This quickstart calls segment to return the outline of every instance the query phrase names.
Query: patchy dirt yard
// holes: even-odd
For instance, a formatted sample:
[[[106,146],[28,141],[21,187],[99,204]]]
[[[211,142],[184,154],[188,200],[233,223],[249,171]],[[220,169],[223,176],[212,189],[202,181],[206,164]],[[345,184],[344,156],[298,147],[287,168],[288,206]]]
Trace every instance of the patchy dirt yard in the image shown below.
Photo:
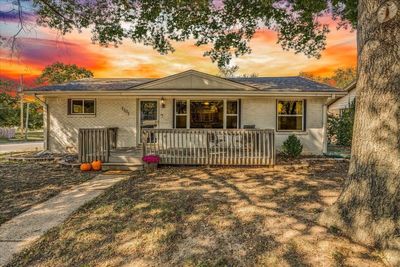
[[[74,171],[70,168],[61,167],[52,163],[39,163],[5,162],[0,162],[0,224],[29,209],[34,205],[44,201],[54,196],[64,190],[68,189],[72,186],[88,180],[94,176],[94,173],[82,173],[77,170]]]
[[[345,162],[329,161],[316,161],[307,166],[279,166],[274,169],[262,168],[165,168],[153,173],[138,172],[130,179],[117,185],[73,214],[64,224],[50,231],[29,249],[14,258],[9,266],[276,266],[383,266],[378,254],[318,225],[316,220],[322,209],[335,202],[349,165]]]

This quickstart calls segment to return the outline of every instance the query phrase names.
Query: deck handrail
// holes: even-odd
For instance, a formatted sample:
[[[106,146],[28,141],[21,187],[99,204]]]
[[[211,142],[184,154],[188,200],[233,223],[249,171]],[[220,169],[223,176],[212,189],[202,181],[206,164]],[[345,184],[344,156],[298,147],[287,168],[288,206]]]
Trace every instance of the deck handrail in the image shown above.
[[[273,129],[142,129],[142,143],[143,155],[154,154],[160,156],[160,164],[183,165],[266,165],[273,166],[275,163],[275,134]]]

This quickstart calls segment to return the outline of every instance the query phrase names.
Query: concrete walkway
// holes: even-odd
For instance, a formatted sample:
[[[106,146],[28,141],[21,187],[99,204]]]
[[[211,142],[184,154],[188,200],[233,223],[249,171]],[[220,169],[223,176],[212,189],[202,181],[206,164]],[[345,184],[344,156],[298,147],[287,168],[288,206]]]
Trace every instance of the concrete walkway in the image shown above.
[[[128,175],[112,175],[100,174],[89,181],[73,187],[42,203],[35,206],[29,210],[17,216],[0,226],[0,266],[4,265],[11,259],[13,254],[19,252],[41,236],[47,231],[61,223],[73,212],[86,202],[98,196],[106,189],[118,182],[129,177]]]

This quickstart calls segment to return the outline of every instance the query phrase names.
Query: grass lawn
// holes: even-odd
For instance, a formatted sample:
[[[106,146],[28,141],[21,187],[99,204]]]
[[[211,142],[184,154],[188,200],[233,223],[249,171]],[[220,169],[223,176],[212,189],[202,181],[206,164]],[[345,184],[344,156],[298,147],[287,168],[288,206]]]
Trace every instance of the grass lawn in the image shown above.
[[[9,139],[2,137],[0,137],[0,144],[12,143],[25,142],[25,135],[21,135],[19,131],[18,131],[15,136],[14,138]],[[27,141],[43,141],[44,139],[43,130],[39,130],[35,131],[28,131]]]
[[[8,266],[383,266],[377,253],[336,234],[317,224],[316,219],[323,209],[334,202],[338,195],[348,168],[348,162],[325,161],[302,166],[278,166],[274,169],[262,168],[163,168],[154,173],[137,172],[128,180],[118,184],[76,212],[63,224],[51,230],[30,248],[15,257]]]
[[[91,178],[94,174],[84,174],[79,171],[72,171],[70,168],[60,167],[52,163],[38,164],[40,163],[22,163],[0,162],[0,224],[25,211],[34,205],[44,201],[64,190],[69,188],[73,185],[81,183]]]

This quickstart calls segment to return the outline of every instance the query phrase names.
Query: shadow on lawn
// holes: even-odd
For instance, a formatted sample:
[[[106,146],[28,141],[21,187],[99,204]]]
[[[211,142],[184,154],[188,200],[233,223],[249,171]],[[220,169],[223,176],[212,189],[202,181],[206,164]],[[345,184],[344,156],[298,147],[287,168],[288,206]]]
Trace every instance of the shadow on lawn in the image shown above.
[[[82,173],[82,172],[59,166],[53,163],[21,162],[0,162],[0,224],[1,224],[28,210],[37,204],[45,201],[61,192],[70,188],[75,185],[85,182],[93,178],[95,174],[91,173]]]
[[[321,210],[331,204],[337,197],[348,167],[347,163],[333,162],[296,168],[289,166],[279,166],[274,169],[260,168],[165,168],[150,174],[138,173],[128,181],[119,184],[75,213],[66,223],[48,233],[32,247],[16,257],[9,266],[63,266],[80,265],[119,266],[125,264],[136,266],[254,266],[383,266],[378,259],[371,255],[369,250],[351,242],[344,237],[336,236],[317,224],[316,219]]]

